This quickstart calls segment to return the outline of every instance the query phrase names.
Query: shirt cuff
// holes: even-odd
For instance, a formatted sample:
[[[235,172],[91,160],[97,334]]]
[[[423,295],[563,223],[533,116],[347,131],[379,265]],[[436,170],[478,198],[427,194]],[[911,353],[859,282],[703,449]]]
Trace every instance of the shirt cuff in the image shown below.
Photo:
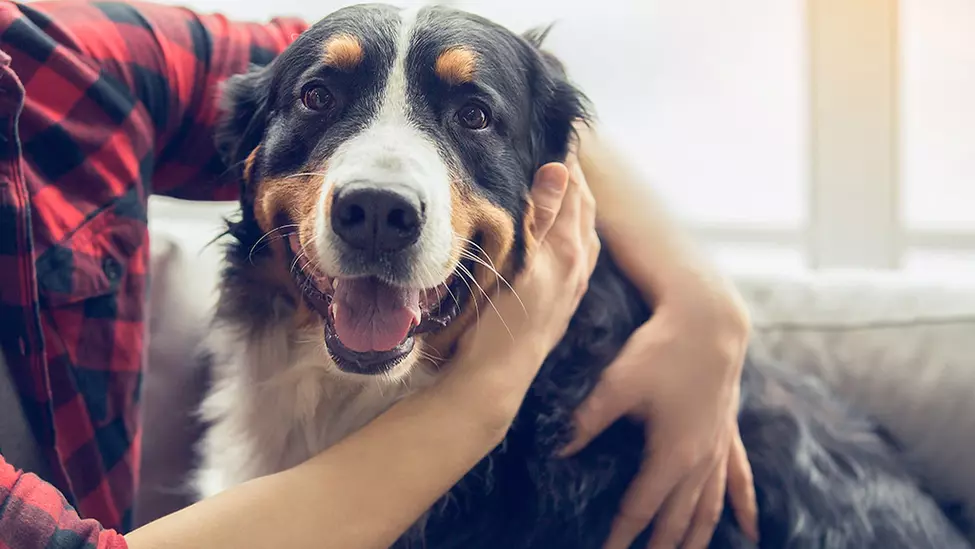
[[[0,549],[43,549],[49,547],[64,549],[128,549],[124,537],[113,530],[105,529],[96,521],[81,518],[55,487],[43,481],[35,475],[17,470],[0,456]]]

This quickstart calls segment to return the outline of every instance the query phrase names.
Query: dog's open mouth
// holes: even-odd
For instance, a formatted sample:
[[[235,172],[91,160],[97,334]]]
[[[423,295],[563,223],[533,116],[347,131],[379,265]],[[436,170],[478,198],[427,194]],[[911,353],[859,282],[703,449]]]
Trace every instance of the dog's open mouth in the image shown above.
[[[457,317],[468,294],[466,285],[457,270],[442,283],[434,288],[422,289],[394,286],[375,277],[335,278],[326,276],[295,250],[301,249],[296,236],[291,236],[289,250],[291,271],[307,305],[324,319],[324,338],[327,350],[340,369],[352,373],[372,375],[388,372],[408,356],[413,349],[416,335],[442,329]]]

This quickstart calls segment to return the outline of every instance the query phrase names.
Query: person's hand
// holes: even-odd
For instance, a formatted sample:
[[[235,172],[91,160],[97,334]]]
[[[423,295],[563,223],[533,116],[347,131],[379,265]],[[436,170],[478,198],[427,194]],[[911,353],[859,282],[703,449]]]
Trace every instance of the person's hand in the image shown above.
[[[573,178],[563,163],[549,163],[538,170],[531,192],[533,221],[528,238],[526,264],[514,281],[510,290],[491,294],[491,303],[480,306],[479,320],[460,339],[448,375],[493,380],[487,384],[499,398],[495,406],[501,410],[504,422],[513,418],[532,380],[546,357],[562,337],[586,290],[600,251],[600,243],[595,228],[595,201],[580,171]]]
[[[587,400],[576,410],[576,438],[565,448],[564,455],[576,453],[619,417],[626,415],[645,420],[647,443],[642,467],[623,500],[604,549],[627,549],[653,519],[654,530],[649,547],[675,547],[702,549],[708,545],[723,511],[726,488],[737,522],[748,537],[758,541],[757,510],[751,469],[738,430],[739,384],[749,331],[747,316],[736,293],[729,299],[706,295],[659,303],[652,318],[634,333]]]

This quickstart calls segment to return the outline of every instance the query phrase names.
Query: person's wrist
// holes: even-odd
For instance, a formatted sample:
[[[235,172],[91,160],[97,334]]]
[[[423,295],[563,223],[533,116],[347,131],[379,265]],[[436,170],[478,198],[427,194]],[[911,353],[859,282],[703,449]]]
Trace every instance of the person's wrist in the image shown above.
[[[673,321],[683,326],[697,337],[708,338],[730,354],[741,355],[748,343],[751,333],[751,320],[746,304],[733,284],[717,273],[690,274],[676,279],[661,292],[657,306],[658,311],[671,317]]]
[[[432,389],[440,393],[437,398],[444,398],[455,403],[455,409],[462,410],[479,429],[498,442],[502,440],[520,408],[529,387],[546,355],[539,346],[516,342],[501,355],[493,354],[491,358],[466,354],[453,358],[449,373]]]

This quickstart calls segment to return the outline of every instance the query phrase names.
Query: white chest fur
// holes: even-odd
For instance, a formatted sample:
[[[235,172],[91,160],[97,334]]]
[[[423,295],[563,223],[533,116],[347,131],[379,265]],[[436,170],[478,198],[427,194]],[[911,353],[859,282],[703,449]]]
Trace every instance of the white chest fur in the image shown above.
[[[435,374],[419,365],[407,376],[394,383],[371,377],[352,376],[338,371],[332,364],[324,347],[320,329],[296,330],[280,327],[256,333],[223,326],[214,331],[211,349],[219,350],[214,358],[212,386],[201,408],[202,417],[210,426],[200,445],[201,467],[196,476],[193,488],[199,497],[208,497],[242,482],[292,467],[323,451],[370,421],[412,391],[428,385],[435,379]]]

